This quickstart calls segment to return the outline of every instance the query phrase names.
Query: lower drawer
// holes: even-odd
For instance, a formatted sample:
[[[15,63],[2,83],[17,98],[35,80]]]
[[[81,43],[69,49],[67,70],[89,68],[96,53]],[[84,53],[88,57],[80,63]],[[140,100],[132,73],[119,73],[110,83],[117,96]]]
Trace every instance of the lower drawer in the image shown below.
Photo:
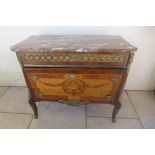
[[[81,101],[89,103],[94,102],[102,103],[103,102],[110,103],[114,102],[116,94],[120,86],[123,75],[123,70],[114,69],[116,70],[108,69],[86,69],[82,70],[74,69],[62,69],[40,68],[25,68],[24,70],[28,85],[31,88],[33,88],[36,101],[37,100],[47,100],[63,102],[65,101],[70,102],[76,102]]]

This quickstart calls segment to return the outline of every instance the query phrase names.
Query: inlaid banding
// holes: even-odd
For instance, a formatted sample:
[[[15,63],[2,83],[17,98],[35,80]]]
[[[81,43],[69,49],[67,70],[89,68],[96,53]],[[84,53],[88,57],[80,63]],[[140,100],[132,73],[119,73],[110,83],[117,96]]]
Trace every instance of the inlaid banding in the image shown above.
[[[64,62],[62,61],[67,62],[119,62],[119,63],[124,61],[124,56],[122,55],[118,55],[102,54],[89,54],[91,55],[85,54],[25,54],[25,57],[26,61],[51,61]]]

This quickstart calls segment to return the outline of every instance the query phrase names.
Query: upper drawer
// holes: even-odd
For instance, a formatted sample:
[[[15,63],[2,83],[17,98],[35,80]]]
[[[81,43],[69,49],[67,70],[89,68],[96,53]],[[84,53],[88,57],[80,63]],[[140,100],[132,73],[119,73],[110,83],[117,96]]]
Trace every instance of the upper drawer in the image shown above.
[[[129,52],[123,52],[118,51],[114,52],[78,52],[80,53],[76,52],[26,52],[18,53],[19,58],[24,67],[79,67],[98,68],[105,68],[110,67],[115,68],[125,68],[127,64],[129,56]]]

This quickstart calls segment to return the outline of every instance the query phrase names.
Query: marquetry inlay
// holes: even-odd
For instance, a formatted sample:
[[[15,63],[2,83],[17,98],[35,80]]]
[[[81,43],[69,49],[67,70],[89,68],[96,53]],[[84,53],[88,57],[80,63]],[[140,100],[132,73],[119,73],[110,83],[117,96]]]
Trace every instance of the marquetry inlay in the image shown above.
[[[25,57],[26,61],[39,61],[43,62],[47,61],[60,62],[66,61],[64,62],[123,62],[124,60],[124,56],[122,55],[118,55],[102,54],[56,54],[50,53],[52,54],[25,54]]]
[[[89,103],[94,102],[92,101],[97,101],[99,102],[104,101],[108,103],[112,103],[113,102],[115,98],[115,94],[119,86],[122,76],[123,75],[113,72],[115,73],[102,73],[98,74],[88,73],[74,73],[70,72],[66,73],[59,72],[61,73],[47,72],[49,73],[39,72],[29,72],[31,73],[27,73],[29,82],[31,83],[32,88],[36,89],[35,90],[35,94],[36,98],[40,99],[47,98],[51,99],[56,100],[57,98],[63,102],[60,103],[64,103],[70,105],[79,105],[85,103],[84,101],[89,101]]]

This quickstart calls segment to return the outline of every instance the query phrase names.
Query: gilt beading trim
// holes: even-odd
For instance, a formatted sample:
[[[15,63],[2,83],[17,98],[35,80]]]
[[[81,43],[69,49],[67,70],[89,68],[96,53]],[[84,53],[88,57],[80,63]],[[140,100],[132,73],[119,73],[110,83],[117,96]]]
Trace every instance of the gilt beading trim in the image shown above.
[[[59,100],[58,102],[62,104],[65,104],[71,106],[78,106],[86,104],[87,104],[91,103],[88,101],[84,101],[82,102],[78,100],[65,100],[67,101],[63,100]]]

